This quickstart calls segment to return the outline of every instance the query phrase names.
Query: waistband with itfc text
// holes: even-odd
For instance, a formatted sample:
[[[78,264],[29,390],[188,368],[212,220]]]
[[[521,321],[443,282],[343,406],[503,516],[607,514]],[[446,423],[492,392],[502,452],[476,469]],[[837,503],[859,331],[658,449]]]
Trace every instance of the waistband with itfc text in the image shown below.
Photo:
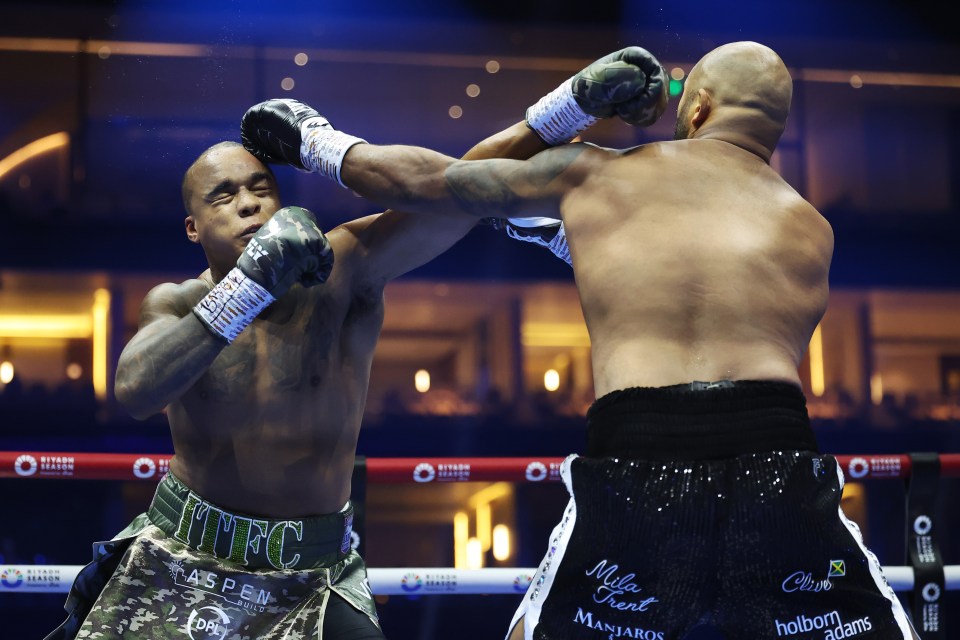
[[[346,557],[350,552],[353,512],[350,502],[338,513],[298,519],[270,519],[233,513],[203,499],[169,473],[159,485],[148,514],[151,520],[169,535],[197,550],[250,568],[305,569],[332,565]]]

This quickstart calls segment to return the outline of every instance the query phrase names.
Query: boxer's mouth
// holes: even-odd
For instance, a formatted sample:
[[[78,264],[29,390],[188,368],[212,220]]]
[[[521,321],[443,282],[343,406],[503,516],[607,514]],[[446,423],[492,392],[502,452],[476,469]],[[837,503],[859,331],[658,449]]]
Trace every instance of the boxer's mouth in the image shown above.
[[[262,226],[262,224],[255,224],[246,228],[240,235],[240,237],[244,237],[255,234]]]

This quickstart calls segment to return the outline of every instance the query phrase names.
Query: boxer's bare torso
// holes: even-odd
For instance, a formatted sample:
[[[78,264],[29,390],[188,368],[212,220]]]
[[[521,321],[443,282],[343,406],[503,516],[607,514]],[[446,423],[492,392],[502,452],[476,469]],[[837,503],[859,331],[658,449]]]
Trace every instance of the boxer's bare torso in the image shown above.
[[[797,369],[812,334],[826,307],[833,236],[829,223],[770,167],[763,147],[721,130],[697,138],[654,143],[626,150],[609,150],[586,144],[573,144],[547,150],[529,161],[450,162],[428,151],[409,148],[354,149],[348,154],[344,174],[365,195],[381,202],[423,211],[455,207],[474,215],[561,216],[564,222],[583,310],[591,340],[596,395],[635,386],[657,387],[693,381],[772,380],[800,384]],[[444,181],[416,179],[401,189],[403,167],[411,165],[443,169]],[[378,154],[389,154],[390,162],[384,164]]]
[[[597,396],[622,388],[729,379],[779,380],[799,384],[797,369],[812,333],[826,306],[833,237],[828,222],[757,155],[722,140],[704,139],[651,144],[622,153],[588,147],[574,162],[587,177],[563,198],[561,206],[574,261],[577,283],[592,344],[593,367]]]
[[[176,454],[170,466],[174,474],[205,499],[229,509],[257,515],[288,516],[329,513],[339,510],[349,497],[354,458],[374,350],[383,319],[382,289],[355,290],[350,280],[354,237],[346,228],[338,227],[327,234],[338,260],[327,283],[309,289],[297,286],[268,308],[221,353],[189,389],[166,408]],[[185,317],[213,285],[209,269],[197,279],[164,287],[157,293],[157,305],[166,305],[173,314]]]
[[[811,336],[826,307],[833,236],[828,222],[768,165],[787,120],[793,84],[785,65],[773,51],[755,43],[734,43],[709,53],[690,71],[678,109],[675,139],[617,151],[580,143],[556,147],[525,161],[454,162],[423,149],[358,145],[346,155],[342,173],[350,187],[382,204],[422,212],[454,207],[475,216],[561,216],[565,224],[577,285],[592,344],[594,382],[597,396],[627,387],[657,387],[693,381],[760,379],[799,383],[797,368]]]

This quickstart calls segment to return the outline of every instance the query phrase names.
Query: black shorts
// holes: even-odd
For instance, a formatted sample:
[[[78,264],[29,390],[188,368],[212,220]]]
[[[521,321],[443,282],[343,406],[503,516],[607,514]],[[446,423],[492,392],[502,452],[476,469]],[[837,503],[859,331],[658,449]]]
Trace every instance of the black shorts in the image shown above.
[[[718,630],[728,640],[769,639],[912,638],[912,628],[897,598],[884,579],[877,558],[864,547],[859,530],[840,510],[843,477],[834,457],[817,454],[801,391],[792,385],[760,382],[727,384],[717,388],[683,386],[619,391],[599,399],[590,412],[588,457],[569,456],[560,471],[571,497],[563,517],[551,536],[549,549],[514,619],[514,625],[523,615],[527,639],[600,640],[623,638],[676,640],[700,625]]]

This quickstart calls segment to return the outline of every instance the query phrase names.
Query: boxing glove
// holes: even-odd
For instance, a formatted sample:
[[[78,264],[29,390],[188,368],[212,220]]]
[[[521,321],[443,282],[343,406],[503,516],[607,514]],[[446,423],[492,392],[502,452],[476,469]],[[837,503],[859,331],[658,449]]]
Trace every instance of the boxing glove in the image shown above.
[[[545,96],[527,110],[525,121],[548,145],[558,145],[569,141],[600,119],[617,115],[630,124],[644,126],[652,124],[661,116],[667,105],[666,76],[664,69],[653,55],[641,47],[631,46],[610,54],[593,62]]]
[[[316,172],[333,179],[343,186],[340,176],[340,169],[344,155],[353,145],[365,142],[363,139],[338,131],[312,107],[293,99],[272,99],[256,104],[247,110],[241,120],[241,138],[244,148],[263,162],[270,163],[285,163],[303,171]]]
[[[300,207],[287,207],[277,211],[265,225],[260,228],[247,244],[235,267],[192,309],[209,330],[229,343],[265,308],[282,295],[296,282],[308,287],[323,283],[331,272],[334,256],[329,242],[317,225],[312,213]]]

